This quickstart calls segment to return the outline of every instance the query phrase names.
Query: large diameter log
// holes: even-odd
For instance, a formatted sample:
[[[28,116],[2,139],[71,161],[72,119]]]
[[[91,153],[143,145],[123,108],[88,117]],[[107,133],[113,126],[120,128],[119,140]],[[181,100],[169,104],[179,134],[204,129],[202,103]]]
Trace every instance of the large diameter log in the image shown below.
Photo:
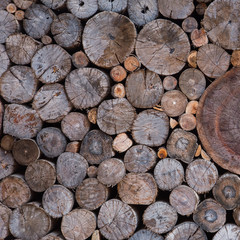
[[[48,234],[39,240],[64,240],[64,239],[61,233],[57,231],[53,231],[55,232],[52,232]]]
[[[235,239],[239,239],[240,237],[240,227],[239,227],[234,224],[227,224],[225,225],[216,233],[212,239],[213,240],[220,240],[224,239],[228,240]]]
[[[64,8],[65,5],[67,0],[41,0],[42,3],[49,8],[53,9],[54,10],[58,10]]]
[[[122,202],[122,201],[115,199],[111,199],[103,204],[100,209],[98,216],[98,227],[100,230],[100,232],[105,238],[115,240],[122,240],[127,238],[131,236],[135,231],[137,226],[138,220],[138,218],[136,212],[127,204]]]
[[[130,238],[128,239],[131,240],[163,240],[164,238],[158,234],[155,233],[149,230],[146,229],[142,229],[134,233],[134,235]]]
[[[126,57],[133,52],[137,33],[134,25],[126,16],[113,12],[109,12],[105,11],[97,14],[93,17],[87,22],[83,32],[83,37],[82,41],[84,50],[91,61],[96,65],[100,67],[106,68],[110,68],[124,62]]]
[[[5,10],[7,6],[11,1],[12,0],[2,0],[0,3],[0,10]]]
[[[3,239],[7,238],[9,235],[10,234],[9,229],[9,219],[12,212],[9,208],[1,203],[0,204],[0,238]]]
[[[4,45],[0,44],[0,78],[4,72],[8,70],[6,69],[8,69],[10,65],[10,61]]]
[[[19,8],[25,10],[31,6],[32,4],[36,2],[36,0],[13,0],[14,4]]]
[[[116,0],[112,1],[112,0],[111,1],[107,0],[98,0],[98,7],[100,11],[110,11],[119,13],[125,11],[127,7],[127,0]]]
[[[138,35],[135,50],[140,62],[150,70],[158,74],[163,75],[171,75],[179,72],[184,66],[190,51],[190,44],[187,36],[181,28],[176,24],[168,20],[162,19],[157,19],[145,25]]]
[[[240,142],[240,124],[239,120],[240,116],[239,102],[240,98],[240,68],[234,68],[212,83],[203,94],[200,100],[197,113],[197,129],[202,145],[213,160],[222,167],[234,173],[240,174],[240,150],[239,146]]]

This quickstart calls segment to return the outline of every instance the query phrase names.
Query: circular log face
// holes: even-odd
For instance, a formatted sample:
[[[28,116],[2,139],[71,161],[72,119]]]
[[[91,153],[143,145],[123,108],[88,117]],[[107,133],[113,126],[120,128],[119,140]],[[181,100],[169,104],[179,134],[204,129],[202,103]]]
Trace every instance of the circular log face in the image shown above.
[[[224,240],[222,239],[230,240],[239,239],[240,235],[240,227],[239,227],[234,224],[227,224],[225,225],[216,233],[212,239],[213,240]]]
[[[124,11],[127,7],[127,0],[98,0],[98,6],[100,11],[105,11],[120,12]]]
[[[126,56],[127,56],[133,51],[135,43],[136,37],[136,30],[134,24],[126,17],[117,13],[111,12],[101,12],[90,19],[87,23],[84,29],[83,36],[83,46],[86,53],[91,61],[99,67],[108,68],[115,66],[124,61]]]
[[[197,113],[197,130],[202,143],[207,152],[215,162],[225,169],[235,173],[240,174],[240,147],[239,149],[240,141],[240,107],[239,103],[240,99],[240,68],[235,68],[213,82],[205,91],[200,100]]]
[[[163,75],[171,75],[179,72],[184,66],[190,51],[190,44],[187,36],[184,32],[179,26],[172,22],[168,20],[162,19],[157,19],[145,25],[139,34],[137,39],[136,46],[136,53],[143,65],[153,72]]]
[[[205,12],[204,18],[202,23],[211,41],[222,46],[223,48],[235,50],[234,49],[240,48],[240,27],[239,29],[240,21],[240,0],[231,0],[233,1],[225,0],[214,0],[209,6]]]
[[[142,229],[138,231],[128,240],[163,240],[164,238],[158,234],[155,233],[149,230],[145,229]]]

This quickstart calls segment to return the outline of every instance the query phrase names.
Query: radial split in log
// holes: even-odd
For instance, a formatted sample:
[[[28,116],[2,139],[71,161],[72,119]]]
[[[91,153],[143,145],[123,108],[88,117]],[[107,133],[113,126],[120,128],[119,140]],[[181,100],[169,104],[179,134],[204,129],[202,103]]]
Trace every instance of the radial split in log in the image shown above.
[[[232,240],[236,239],[236,240],[240,238],[240,227],[239,227],[234,224],[227,224],[225,225],[216,233],[212,239],[213,240],[229,240],[233,239]]]
[[[139,69],[141,65],[141,63],[140,63],[138,58],[135,55],[131,54],[131,55],[127,57],[124,61],[124,66],[127,71],[132,72]]]
[[[66,3],[67,0],[41,0],[42,3],[49,8],[53,9],[54,10],[58,10],[64,7]]]
[[[98,7],[100,11],[110,11],[120,13],[125,11],[127,7],[127,0],[98,0]]]
[[[142,229],[134,233],[134,235],[128,240],[164,240],[164,238],[158,234],[155,233],[149,230],[145,229]]]

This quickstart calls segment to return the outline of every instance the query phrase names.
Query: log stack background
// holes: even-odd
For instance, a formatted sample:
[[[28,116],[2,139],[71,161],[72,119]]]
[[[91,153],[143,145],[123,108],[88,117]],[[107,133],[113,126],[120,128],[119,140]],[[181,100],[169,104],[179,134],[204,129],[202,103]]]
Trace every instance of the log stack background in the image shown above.
[[[0,239],[43,240],[98,240],[102,239],[119,240],[123,239],[138,240],[208,240],[240,240],[240,37],[240,0],[34,0],[0,0],[0,7],[0,180]]]

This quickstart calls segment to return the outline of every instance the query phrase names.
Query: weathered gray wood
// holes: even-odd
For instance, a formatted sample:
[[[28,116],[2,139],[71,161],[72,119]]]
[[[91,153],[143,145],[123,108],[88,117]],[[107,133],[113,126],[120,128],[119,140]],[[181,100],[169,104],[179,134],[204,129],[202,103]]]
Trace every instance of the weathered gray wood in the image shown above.
[[[32,67],[37,77],[41,82],[46,83],[53,83],[58,82],[64,79],[70,71],[71,69],[71,57],[68,52],[59,46],[55,44],[52,44],[45,46],[38,51],[37,52],[32,59],[31,63],[31,67]]]
[[[169,131],[169,119],[165,113],[150,109],[146,110],[145,110],[138,114],[138,115],[133,123],[132,130],[132,135],[134,140],[139,144],[143,144],[149,146],[159,146],[165,143],[167,139]]]
[[[80,207],[90,210],[94,210],[98,208],[105,202],[106,202],[109,195],[109,189],[95,178],[87,178],[77,187],[75,196],[76,200]]]
[[[38,134],[36,140],[39,147],[41,151],[46,157],[53,158],[57,157],[64,152],[65,148],[66,148],[67,142],[65,137],[61,131],[57,128],[53,127],[45,127],[47,128],[43,128]]]
[[[114,85],[113,85],[111,89],[111,95],[115,98],[124,98],[126,93],[124,85],[122,83],[118,83]]]
[[[4,106],[1,100],[0,101],[0,133],[2,133],[3,120],[4,114]]]
[[[51,26],[51,32],[53,35],[54,39],[58,45],[68,49],[71,48],[79,47],[81,43],[82,30],[82,26],[80,20],[76,17],[73,15],[69,13],[62,13],[55,18]]]
[[[199,28],[198,27],[198,23],[197,20],[193,17],[188,17],[184,19],[182,23],[182,27],[185,32],[190,33],[195,29]]]
[[[64,240],[64,239],[61,233],[57,231],[53,231],[55,232],[52,232],[48,234],[44,237],[39,240]]]
[[[155,233],[149,230],[145,229],[142,229],[134,233],[134,235],[130,238],[128,239],[131,240],[164,240],[164,238],[158,234]]]
[[[172,76],[166,76],[163,81],[163,85],[164,89],[168,91],[170,90],[174,90],[176,87],[178,82],[176,78]]]
[[[182,129],[186,131],[191,131],[195,129],[196,127],[197,122],[195,116],[193,114],[185,113],[183,114],[179,117],[179,124]]]
[[[132,73],[128,75],[126,82],[126,95],[128,100],[134,107],[139,108],[151,108],[153,107],[160,102],[161,99],[164,91],[163,88],[162,82],[159,76],[155,73],[151,71],[143,69],[140,70]]]
[[[158,4],[157,0],[128,0],[128,14],[130,19],[138,26],[142,26],[154,20],[158,17],[159,14],[158,9]]]
[[[224,240],[239,239],[240,237],[240,227],[239,227],[234,224],[227,224],[225,225],[216,233],[212,239],[213,240],[219,240],[226,239]]]
[[[32,100],[37,89],[38,80],[37,79],[33,71],[30,67],[24,66],[11,66],[10,69],[3,74],[0,80],[0,93],[3,98],[8,102],[13,103],[20,104],[28,102]]]
[[[14,136],[18,138],[31,138],[35,137],[42,127],[42,121],[37,112],[34,110],[25,106],[16,104],[9,104],[5,109],[3,123],[3,130],[4,134],[8,134]]]
[[[238,207],[234,209],[233,212],[233,217],[235,222],[239,227],[240,225],[240,207]]]
[[[61,121],[71,110],[72,109],[72,105],[68,99],[65,91],[64,86],[58,83],[53,83],[55,84],[47,84],[42,86],[35,95],[33,101],[32,106],[38,113],[42,120],[47,122],[49,123],[53,123]]]
[[[0,78],[4,72],[8,69],[10,65],[10,61],[8,56],[6,52],[5,46],[1,44],[0,45]]]
[[[13,1],[18,8],[25,10],[31,6],[32,4],[36,2],[36,0],[13,0]]]
[[[12,0],[2,0],[0,3],[0,10],[5,10],[7,6],[11,1]]]
[[[115,199],[111,199],[103,204],[100,209],[98,216],[98,227],[100,230],[100,232],[105,238],[115,240],[121,240],[126,239],[132,235],[136,229],[138,221],[138,218],[136,212],[127,204],[122,202],[122,201]]]
[[[9,235],[10,234],[9,229],[9,219],[12,212],[9,208],[1,203],[0,204],[0,238],[3,239],[7,238]]]
[[[127,0],[98,0],[98,7],[100,11],[110,11],[120,13],[125,11],[127,7]]]
[[[128,55],[133,52],[137,33],[134,25],[126,16],[113,12],[106,12],[106,11],[97,14],[88,21],[84,29],[82,41],[85,52],[91,61],[96,65],[100,67],[106,68],[110,68],[119,64],[123,62]]]
[[[114,99],[106,100],[101,103],[98,108],[97,115],[97,123],[100,129],[104,132],[110,135],[118,134],[120,133],[129,131],[131,128],[134,120],[136,116],[136,111],[128,101],[124,98],[117,98],[119,99]]]
[[[41,0],[42,3],[49,8],[54,9],[52,10],[57,10],[61,9],[65,7],[66,3],[67,0]]]
[[[140,62],[150,70],[158,74],[163,75],[171,75],[179,72],[185,65],[186,60],[188,55],[190,51],[190,44],[187,36],[179,26],[172,22],[168,20],[162,19],[157,19],[145,25],[138,35],[135,50]]]
[[[73,65],[77,68],[80,68],[87,67],[89,63],[89,60],[85,53],[82,51],[77,51],[79,52],[75,52],[72,56],[72,61]]]

